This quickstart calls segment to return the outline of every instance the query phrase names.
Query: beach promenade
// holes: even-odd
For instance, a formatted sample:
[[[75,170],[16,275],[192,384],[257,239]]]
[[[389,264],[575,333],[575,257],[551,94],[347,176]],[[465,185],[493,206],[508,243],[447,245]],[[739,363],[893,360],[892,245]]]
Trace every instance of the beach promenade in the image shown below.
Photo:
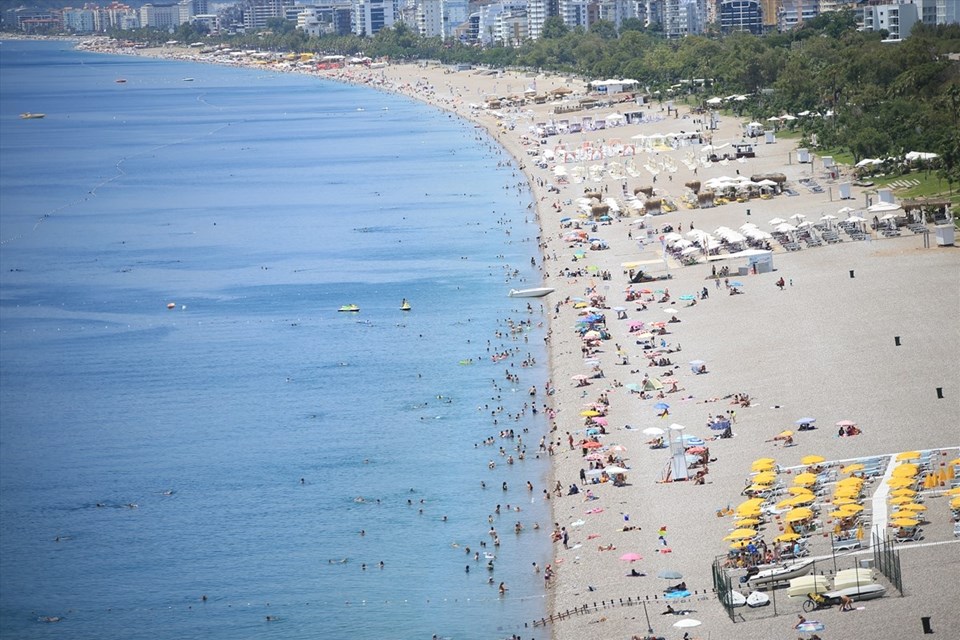
[[[545,481],[562,489],[552,502],[554,522],[569,534],[567,544],[556,543],[551,564],[556,576],[547,584],[550,611],[566,612],[588,605],[617,602],[532,629],[525,636],[565,639],[645,637],[724,639],[745,636],[786,639],[810,636],[793,629],[803,600],[778,591],[776,609],[746,610],[735,624],[713,594],[711,563],[728,553],[734,518],[717,514],[742,502],[754,459],[770,457],[781,470],[777,480],[789,486],[805,455],[823,456],[823,468],[837,472],[849,460],[880,458],[888,465],[899,452],[921,450],[935,472],[960,454],[960,253],[955,247],[923,247],[923,235],[879,236],[787,252],[774,243],[773,272],[739,275],[744,257],[683,266],[673,256],[664,260],[664,226],[684,234],[752,223],[769,232],[773,218],[818,221],[844,207],[863,209],[866,194],[855,186],[850,200],[840,200],[838,182],[825,179],[820,162],[799,165],[793,140],[756,145],[756,157],[725,163],[698,163],[700,145],[655,148],[635,155],[567,163],[567,178],[531,162],[542,150],[529,128],[536,123],[629,111],[645,114],[640,124],[549,136],[546,149],[626,144],[635,136],[697,131],[715,145],[741,141],[744,122],[721,114],[716,130],[704,130],[700,116],[661,105],[616,104],[597,110],[555,114],[559,99],[498,110],[479,108],[487,97],[570,89],[570,107],[587,92],[582,80],[555,76],[451,70],[437,65],[390,65],[382,69],[352,68],[324,71],[322,77],[403,93],[475,122],[508,150],[531,184],[542,231],[540,265],[544,284],[557,290],[542,301],[549,310],[553,411],[553,477]],[[899,544],[904,589],[842,614],[836,607],[803,615],[823,623],[822,639],[881,639],[920,637],[925,616],[940,637],[960,636],[960,540],[954,535],[945,487],[924,490],[924,540]],[[795,196],[780,194],[703,209],[682,206],[687,181],[782,172]],[[598,425],[582,414],[603,403],[604,433],[596,435],[604,456],[613,450],[626,470],[624,483],[583,484],[580,473],[589,469],[581,443]],[[689,471],[705,471],[702,484],[668,473],[671,449],[651,447],[650,428],[703,440],[706,463]],[[627,211],[625,193],[647,186],[679,206],[671,212],[645,217]],[[615,199],[625,212],[605,223],[583,220],[577,202],[587,191]],[[825,497],[810,544],[811,555],[831,558],[829,536],[834,526]],[[589,306],[604,317],[608,338],[586,344],[575,325]],[[688,616],[665,615],[665,588],[681,580],[657,578],[665,570],[679,573],[691,595],[673,600],[673,608],[693,610]],[[871,497],[884,483],[873,478],[866,490],[867,527],[890,532]],[[642,269],[661,280],[631,285],[637,299],[626,301],[630,269]],[[784,521],[771,512],[760,531],[766,544],[783,531]],[[568,239],[574,224],[608,248],[597,251]],[[667,380],[661,395],[632,392],[626,385],[644,386],[644,377]],[[706,423],[719,415],[731,420],[732,438],[719,439]],[[837,568],[851,568],[872,554],[840,553]],[[853,420],[863,433],[839,438],[836,422]],[[814,417],[817,429],[799,432],[796,422]],[[825,188],[815,193],[799,183],[813,177]],[[671,363],[658,366],[648,357],[656,350]],[[686,629],[673,626],[683,618],[703,623]],[[791,447],[774,437],[793,429]],[[661,322],[664,333],[637,340]],[[648,601],[647,606],[618,606],[627,599]],[[694,373],[691,361],[703,361],[706,373]],[[727,265],[732,275],[717,279],[712,275]],[[733,395],[749,396],[749,405],[733,403]],[[629,552],[642,559],[621,560]]]

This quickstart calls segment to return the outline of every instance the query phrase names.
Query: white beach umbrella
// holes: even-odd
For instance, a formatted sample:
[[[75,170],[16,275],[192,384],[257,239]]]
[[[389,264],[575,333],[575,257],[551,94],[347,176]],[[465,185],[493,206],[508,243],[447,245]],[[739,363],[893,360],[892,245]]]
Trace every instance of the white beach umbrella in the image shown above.
[[[666,432],[662,429],[657,427],[650,427],[643,429],[642,433],[646,435],[653,436],[659,436],[664,434]]]
[[[797,229],[796,227],[788,223],[784,222],[776,227],[775,230],[780,233],[791,233],[796,231]]]
[[[690,618],[684,618],[673,624],[674,628],[690,628],[702,625],[702,623],[698,620]]]
[[[895,211],[901,208],[899,204],[888,202],[877,202],[867,208],[867,211],[874,214],[878,213],[882,213]]]
[[[798,222],[806,219],[806,215],[798,213],[791,216],[790,215],[790,219],[797,220]]]
[[[845,215],[851,213],[855,211],[856,210],[848,206],[844,206],[837,211],[837,213],[841,215]]]
[[[786,220],[778,217],[776,217],[772,219],[767,222],[772,226],[774,226],[782,224],[786,222]]]
[[[846,219],[846,221],[850,222],[859,223],[865,222],[867,220],[865,218],[858,216],[851,216]]]
[[[826,214],[819,219],[822,221],[828,221],[835,220],[838,218],[837,217],[830,214]]]

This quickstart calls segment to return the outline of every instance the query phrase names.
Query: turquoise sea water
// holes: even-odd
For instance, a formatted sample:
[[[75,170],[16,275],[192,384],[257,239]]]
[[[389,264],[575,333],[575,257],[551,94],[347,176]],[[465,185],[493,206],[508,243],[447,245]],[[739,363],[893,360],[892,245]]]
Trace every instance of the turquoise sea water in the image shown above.
[[[453,638],[543,637],[522,625],[543,613],[543,585],[529,567],[548,559],[549,509],[539,498],[548,466],[534,455],[547,426],[543,414],[511,419],[546,378],[542,317],[505,296],[510,286],[535,285],[536,226],[528,211],[530,196],[500,151],[475,127],[402,97],[295,75],[77,52],[62,42],[5,42],[0,53],[0,636],[23,638]],[[502,539],[492,574],[472,559],[489,527],[487,517],[498,503],[523,507],[494,519]],[[528,459],[508,466],[497,450],[518,444],[495,436],[512,427],[528,447]],[[518,349],[511,359],[494,364],[487,356],[490,350]],[[531,321],[529,329],[510,338],[507,319]],[[361,306],[359,315],[336,312],[348,302]],[[24,111],[47,113],[43,120],[20,120]],[[504,379],[509,367],[521,377],[515,385]],[[506,598],[496,596],[501,580],[510,587]],[[474,445],[493,435],[496,446]],[[404,297],[414,310],[398,310]]]

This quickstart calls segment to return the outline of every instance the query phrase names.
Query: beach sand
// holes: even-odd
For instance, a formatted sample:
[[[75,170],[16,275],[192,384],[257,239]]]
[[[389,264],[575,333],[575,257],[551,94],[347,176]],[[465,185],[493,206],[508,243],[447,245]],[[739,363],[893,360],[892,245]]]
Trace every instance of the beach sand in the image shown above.
[[[782,172],[799,195],[729,204],[705,210],[684,208],[645,220],[651,233],[645,245],[634,216],[620,219],[591,231],[610,245],[574,263],[574,247],[562,241],[561,217],[577,217],[576,205],[561,204],[596,190],[623,200],[621,178],[559,185],[559,193],[546,190],[555,175],[530,163],[528,126],[534,122],[639,109],[631,104],[553,117],[553,103],[504,110],[502,120],[486,110],[470,108],[488,95],[513,95],[535,84],[539,94],[562,86],[583,94],[582,79],[511,72],[452,71],[439,65],[393,64],[381,69],[349,68],[316,75],[409,95],[484,126],[514,157],[530,179],[542,231],[544,284],[557,290],[543,301],[550,310],[552,406],[556,410],[552,484],[573,485],[585,464],[580,448],[569,449],[567,431],[578,441],[586,435],[581,409],[606,392],[610,402],[607,432],[601,443],[626,447],[627,486],[593,485],[595,500],[586,502],[582,494],[552,500],[554,521],[569,531],[569,550],[557,543],[552,564],[557,573],[548,590],[550,612],[566,612],[588,605],[588,611],[525,632],[523,637],[624,638],[647,635],[648,623],[643,606],[619,606],[620,600],[648,599],[649,624],[656,636],[722,639],[749,635],[766,638],[797,638],[794,626],[802,601],[777,592],[777,611],[737,609],[744,619],[732,622],[712,591],[711,562],[727,552],[733,518],[716,516],[717,509],[738,505],[753,459],[770,456],[783,468],[799,465],[803,455],[820,454],[830,462],[914,450],[940,450],[934,459],[943,463],[957,456],[960,443],[960,279],[960,251],[953,247],[924,248],[921,235],[844,242],[787,253],[776,246],[773,273],[730,277],[742,283],[743,295],[731,295],[711,279],[711,265],[664,264],[659,236],[665,224],[681,230],[735,228],[749,221],[769,231],[768,219],[803,214],[813,223],[845,206],[863,207],[865,194],[854,187],[852,200],[839,201],[836,182],[824,179],[820,166],[797,163],[794,141],[757,145],[757,158],[689,170],[683,161],[697,147],[658,151],[652,161],[677,171],[660,173],[656,185],[642,167],[643,153],[635,161],[642,175],[625,179],[629,189],[654,185],[661,194],[679,200],[686,182],[724,175]],[[905,595],[890,590],[884,599],[864,602],[861,610],[842,613],[835,608],[804,615],[824,623],[823,639],[866,638],[877,640],[920,636],[922,615],[943,638],[960,635],[960,583],[960,540],[954,537],[947,499],[927,491],[925,540],[899,545]],[[642,286],[669,289],[679,322],[667,324],[669,346],[683,350],[670,354],[681,391],[666,394],[670,415],[658,418],[653,399],[641,399],[620,385],[663,374],[667,367],[650,367],[627,327],[631,321],[667,321],[666,304],[648,303],[644,312],[623,300],[628,281],[622,262],[646,262],[647,271],[672,278]],[[670,456],[667,449],[651,450],[641,429],[681,424],[687,433],[707,439],[715,434],[705,426],[710,416],[732,410],[729,394],[750,394],[751,407],[736,407],[735,438],[706,442],[711,460],[705,484],[661,481]],[[625,306],[627,320],[605,309],[610,336],[595,355],[605,376],[579,388],[573,375],[589,374],[574,325],[579,312],[566,298],[584,297],[589,287],[606,297],[607,307]],[[549,149],[561,139],[570,144],[697,128],[684,106],[677,117],[655,104],[639,107],[653,122],[549,138]],[[679,571],[693,594],[673,605],[704,624],[688,630],[672,627],[681,618],[662,615],[666,581],[656,575],[666,569]],[[770,439],[805,415],[817,418],[818,430],[796,434],[796,446],[783,447]],[[741,141],[743,122],[721,115],[713,143]],[[836,421],[853,419],[864,432],[856,437],[836,437]],[[811,544],[813,556],[829,556],[830,542],[818,531]],[[690,308],[676,298],[705,288],[711,295]],[[825,189],[814,194],[796,182],[813,174]],[[873,555],[868,552],[837,559],[841,570]],[[695,358],[707,362],[707,375],[694,375],[687,363]],[[567,278],[562,270],[597,267],[586,276]],[[194,51],[142,51],[197,59]],[[777,519],[762,531],[768,543],[777,534]],[[633,564],[618,559],[631,551],[644,557]],[[735,272],[746,260],[721,261]],[[669,554],[657,538],[663,525]],[[774,283],[781,276],[788,283],[781,291]],[[615,344],[630,358],[623,365]],[[647,576],[625,577],[631,568]],[[875,480],[868,493],[884,485]]]

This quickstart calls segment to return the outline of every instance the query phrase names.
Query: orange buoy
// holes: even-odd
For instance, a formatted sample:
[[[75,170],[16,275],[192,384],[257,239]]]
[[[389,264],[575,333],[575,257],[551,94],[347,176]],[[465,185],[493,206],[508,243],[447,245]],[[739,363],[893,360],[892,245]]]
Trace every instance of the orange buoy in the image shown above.
[[[171,302],[167,304],[167,309],[171,309],[171,310],[176,308],[176,304],[173,302]]]

